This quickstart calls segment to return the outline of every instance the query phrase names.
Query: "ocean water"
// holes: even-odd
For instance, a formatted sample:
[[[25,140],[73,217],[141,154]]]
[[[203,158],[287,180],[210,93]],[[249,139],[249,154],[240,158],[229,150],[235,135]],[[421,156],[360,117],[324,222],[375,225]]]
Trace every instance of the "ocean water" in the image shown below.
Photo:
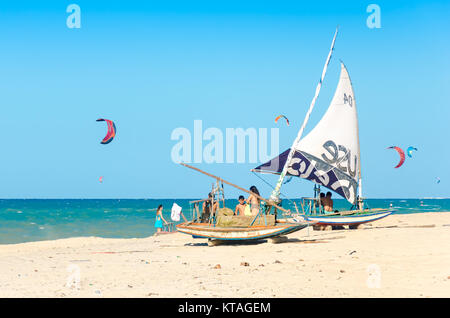
[[[159,204],[163,204],[163,217],[170,222],[170,210],[174,202],[181,206],[186,217],[190,219],[193,213],[188,199],[51,199],[1,199],[0,204],[0,244],[8,244],[75,237],[81,237],[94,236],[108,238],[140,238],[147,237],[156,233],[154,228],[156,209]],[[387,208],[391,203],[397,214],[450,211],[450,199],[367,199],[367,205],[372,208]],[[348,209],[349,205],[344,199],[335,199],[334,204],[336,209]],[[226,201],[226,206],[234,209],[238,200],[230,199]],[[295,210],[293,203],[287,200],[283,200],[283,207]],[[298,204],[301,199],[293,199]]]

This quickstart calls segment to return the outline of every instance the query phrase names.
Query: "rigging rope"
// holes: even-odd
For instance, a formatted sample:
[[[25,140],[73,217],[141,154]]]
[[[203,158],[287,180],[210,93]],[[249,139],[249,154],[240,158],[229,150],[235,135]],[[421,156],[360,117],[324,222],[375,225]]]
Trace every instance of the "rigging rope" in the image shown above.
[[[261,180],[268,186],[273,190],[275,189],[271,184],[259,175],[253,171],[251,172]],[[288,198],[287,196],[280,192],[280,195],[287,199],[290,202],[295,206],[295,202]]]

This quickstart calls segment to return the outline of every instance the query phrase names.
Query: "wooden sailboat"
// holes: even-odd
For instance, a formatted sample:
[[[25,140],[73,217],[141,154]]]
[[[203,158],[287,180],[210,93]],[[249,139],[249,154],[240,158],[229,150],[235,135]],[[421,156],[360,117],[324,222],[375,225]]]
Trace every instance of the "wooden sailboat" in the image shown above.
[[[356,105],[352,84],[346,66],[341,61],[341,71],[339,81],[334,96],[328,109],[317,125],[302,139],[302,135],[319,93],[333,51],[337,33],[337,29],[318,85],[314,96],[299,132],[291,147],[272,160],[259,166],[251,171],[262,173],[280,174],[278,182],[270,198],[275,202],[279,202],[280,190],[285,176],[298,177],[314,182],[320,187],[315,187],[314,198],[304,198],[301,206],[306,207],[302,216],[297,216],[294,220],[308,220],[318,222],[318,225],[347,225],[352,226],[377,220],[387,216],[393,212],[389,209],[367,209],[362,195],[361,170],[361,161],[359,141],[359,132]],[[319,195],[321,186],[326,187],[343,197],[352,204],[352,208],[347,211],[325,213],[321,207]]]
[[[197,171],[215,179],[217,184],[213,188],[210,198],[203,200],[192,201],[196,209],[192,220],[176,225],[179,232],[191,235],[195,238],[205,238],[210,240],[227,241],[233,240],[238,241],[256,240],[283,236],[295,232],[316,223],[312,221],[305,221],[301,220],[290,222],[277,219],[277,211],[290,212],[261,197],[256,195],[261,201],[272,208],[268,209],[261,208],[256,216],[234,216],[232,211],[224,207],[225,201],[223,191],[223,183],[227,184],[247,193],[251,193],[249,191],[218,177],[186,164],[182,163],[182,165]],[[210,206],[213,207],[217,204],[217,208],[211,213],[207,219],[202,218],[198,209],[198,205],[205,201],[210,201]]]

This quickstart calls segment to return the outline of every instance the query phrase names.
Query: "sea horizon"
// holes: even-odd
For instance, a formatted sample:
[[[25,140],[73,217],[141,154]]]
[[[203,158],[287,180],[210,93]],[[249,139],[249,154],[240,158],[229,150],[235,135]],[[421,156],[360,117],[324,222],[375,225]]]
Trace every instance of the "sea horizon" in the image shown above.
[[[163,204],[163,216],[169,222],[173,222],[170,215],[173,203],[177,203],[182,209],[183,213],[187,219],[192,219],[192,206],[189,201],[196,200],[200,198],[179,199],[164,199],[154,198],[140,199],[126,198],[116,199],[100,198],[96,199],[90,198],[52,199],[33,198],[35,199],[0,199],[0,244],[9,244],[77,237],[130,238],[143,238],[153,235],[156,231],[154,226],[156,211],[159,204]],[[408,214],[450,211],[450,199],[422,198],[385,198],[379,199],[367,198],[366,202],[369,208],[391,208],[395,210],[393,214]],[[334,208],[341,210],[347,210],[352,205],[344,199],[339,198],[334,200]],[[282,201],[282,207],[295,211],[294,201],[300,207],[301,197]],[[234,210],[238,199],[225,199],[225,206]]]

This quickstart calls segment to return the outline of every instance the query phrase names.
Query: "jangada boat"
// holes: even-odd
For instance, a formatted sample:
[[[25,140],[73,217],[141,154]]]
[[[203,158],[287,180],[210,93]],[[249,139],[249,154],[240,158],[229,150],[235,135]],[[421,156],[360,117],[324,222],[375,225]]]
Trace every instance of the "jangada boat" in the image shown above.
[[[310,225],[316,224],[312,221],[288,221],[277,217],[279,212],[291,212],[263,198],[254,194],[263,202],[265,202],[265,207],[270,207],[270,209],[261,207],[257,215],[253,216],[237,216],[233,215],[233,211],[225,207],[225,201],[223,188],[223,184],[225,183],[247,193],[251,192],[220,178],[189,165],[182,163],[182,165],[195,170],[216,179],[216,184],[213,188],[210,198],[204,200],[190,201],[194,206],[192,216],[192,220],[177,225],[177,230],[182,233],[191,235],[195,238],[202,238],[209,239],[210,244],[214,241],[240,241],[257,240],[269,238],[273,238],[277,239],[283,237],[288,234],[298,231]],[[200,212],[199,205],[208,200],[211,208],[217,204],[217,208],[205,218]]]
[[[324,68],[314,96],[299,132],[290,149],[285,151],[275,158],[263,164],[252,170],[253,172],[279,174],[280,176],[271,196],[273,202],[280,202],[280,190],[286,176],[306,179],[316,184],[313,198],[303,198],[302,212],[292,219],[298,221],[307,220],[317,222],[317,225],[348,225],[353,228],[360,224],[375,221],[390,215],[393,211],[389,209],[370,209],[366,207],[362,194],[361,171],[361,161],[359,141],[359,133],[356,102],[351,81],[345,65],[341,62],[341,71],[339,81],[334,96],[328,109],[316,126],[302,139],[302,135],[320,91],[333,50],[337,34],[336,30]],[[321,186],[328,188],[346,199],[353,206],[347,211],[327,213],[322,209],[319,196]]]

